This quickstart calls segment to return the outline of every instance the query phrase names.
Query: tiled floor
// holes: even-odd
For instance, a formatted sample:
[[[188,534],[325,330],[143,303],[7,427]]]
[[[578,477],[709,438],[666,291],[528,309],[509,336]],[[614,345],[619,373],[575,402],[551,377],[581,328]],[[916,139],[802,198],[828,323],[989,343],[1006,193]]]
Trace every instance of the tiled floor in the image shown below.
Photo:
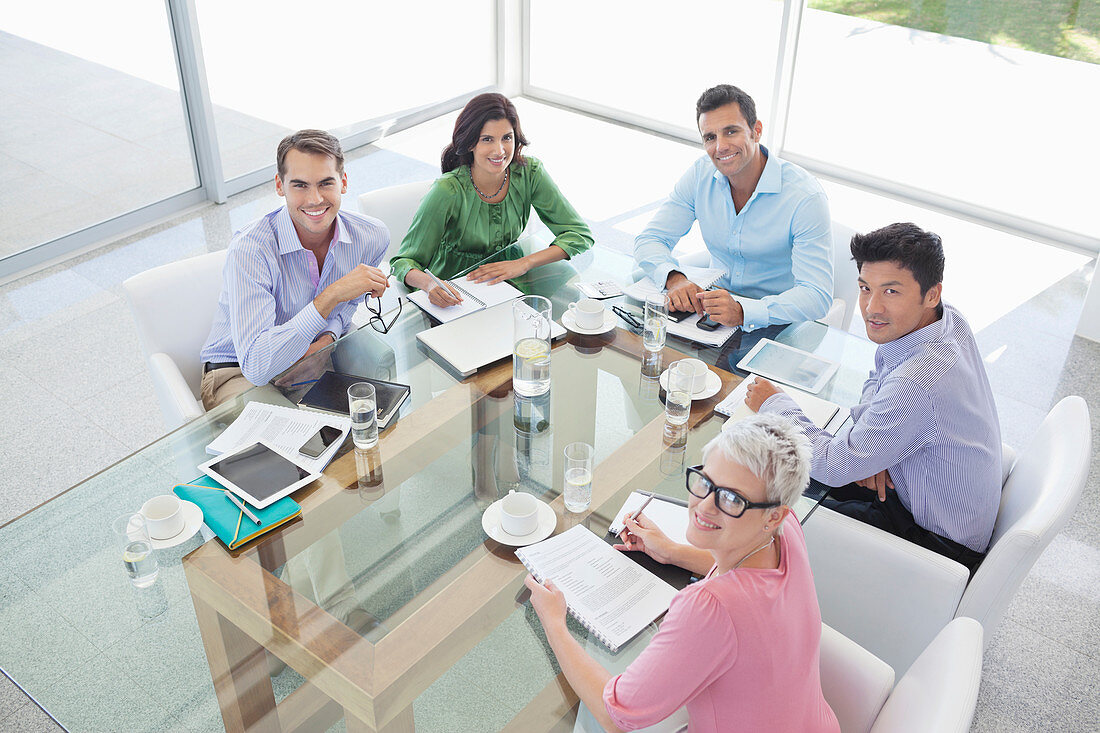
[[[225,247],[231,231],[280,204],[270,186],[261,186],[234,198],[0,287],[0,404],[6,405],[6,429],[0,437],[0,455],[7,456],[0,480],[0,524],[21,514],[158,437],[164,431],[120,284],[126,277],[158,264]],[[1092,266],[1090,260],[842,186],[827,184],[835,217],[862,231],[895,220],[913,220],[944,235],[948,258],[947,299],[960,307],[975,325],[998,403],[1005,441],[1022,449],[1051,405],[1064,394],[1083,394],[1096,413],[1100,402],[1100,345],[1072,336]],[[1100,730],[1100,602],[1100,484],[1095,462],[1083,503],[1068,528],[1053,542],[1022,587],[988,649],[975,730]],[[543,159],[561,188],[593,226],[600,246],[627,252],[634,235],[688,163],[698,155],[697,149],[521,100],[525,131],[534,142],[528,152]],[[432,178],[454,116],[447,116],[349,154],[349,208],[358,193],[402,182]],[[76,671],[52,684],[43,705],[81,721],[67,706],[90,690],[93,681],[130,662],[124,655],[106,653],[76,665]],[[0,729],[53,730],[51,721],[9,681],[0,678]],[[631,181],[629,186],[606,185],[607,165],[592,165],[592,140],[608,151],[632,151],[615,165],[616,181]],[[5,605],[19,594],[18,583],[0,590]],[[126,690],[119,688],[118,705],[139,718],[142,710],[125,705]],[[1100,437],[1100,417],[1094,416],[1094,445]],[[43,446],[49,446],[50,462],[43,461]]]

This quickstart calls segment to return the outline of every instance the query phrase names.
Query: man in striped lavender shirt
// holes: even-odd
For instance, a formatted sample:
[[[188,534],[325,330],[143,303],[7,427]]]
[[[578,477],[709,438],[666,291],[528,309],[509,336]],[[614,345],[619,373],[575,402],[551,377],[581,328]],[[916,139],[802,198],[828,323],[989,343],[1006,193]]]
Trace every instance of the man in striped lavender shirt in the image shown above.
[[[353,313],[366,294],[377,298],[387,289],[387,276],[377,267],[389,244],[389,230],[377,219],[340,210],[341,197],[348,187],[340,141],[326,131],[305,129],[289,135],[280,142],[277,151],[276,192],[287,200],[285,205],[237,231],[229,246],[223,275],[224,282],[211,332],[199,356],[204,366],[201,387],[202,402],[208,410],[255,385],[265,384],[296,362],[330,344],[349,330]]]
[[[746,403],[754,410],[784,414],[799,421],[814,446],[811,478],[832,488],[824,505],[945,555],[975,570],[987,551],[999,505],[1001,484],[1001,443],[998,417],[984,363],[968,323],[957,310],[941,301],[944,256],[940,237],[909,223],[898,223],[852,238],[851,251],[859,269],[860,306],[869,339],[878,344],[874,368],[864,386],[860,403],[851,410],[853,424],[831,436],[808,419],[791,399],[766,380],[758,379],[749,388]]]

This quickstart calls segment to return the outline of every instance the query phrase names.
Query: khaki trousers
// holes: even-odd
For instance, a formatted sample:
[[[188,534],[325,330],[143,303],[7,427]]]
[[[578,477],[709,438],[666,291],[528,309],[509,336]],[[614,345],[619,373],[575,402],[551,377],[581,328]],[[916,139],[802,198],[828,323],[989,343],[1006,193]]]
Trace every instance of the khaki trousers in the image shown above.
[[[200,386],[200,393],[204,409],[208,411],[250,389],[253,385],[244,377],[240,368],[232,367],[225,367],[206,372],[203,374]]]

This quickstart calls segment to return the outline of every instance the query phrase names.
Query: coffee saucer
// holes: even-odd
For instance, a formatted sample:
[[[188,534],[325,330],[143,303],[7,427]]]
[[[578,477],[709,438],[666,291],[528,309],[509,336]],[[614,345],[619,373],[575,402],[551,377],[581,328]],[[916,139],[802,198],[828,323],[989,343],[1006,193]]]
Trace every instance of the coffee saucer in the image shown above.
[[[182,530],[172,537],[161,539],[151,538],[151,545],[153,549],[164,549],[176,546],[188,540],[198,532],[203,522],[203,515],[200,508],[192,502],[181,499],[181,509],[184,519],[184,526]]]
[[[720,390],[722,385],[720,377],[714,372],[708,369],[704,385],[702,389],[692,394],[692,401],[707,399],[717,394]],[[660,376],[659,380],[661,388],[667,391],[668,381],[668,370],[666,369]]]
[[[554,531],[557,525],[557,517],[553,509],[548,505],[540,500],[537,512],[538,523],[534,531],[526,535],[516,536],[507,533],[501,528],[500,521],[502,500],[498,500],[488,507],[483,515],[482,524],[484,530],[490,538],[501,544],[518,547],[532,544],[548,538]]]
[[[572,311],[566,311],[561,318],[561,324],[568,330],[575,333],[583,335],[597,335],[602,334],[612,329],[616,326],[616,317],[614,313],[609,310],[604,310],[604,319],[602,325],[594,328],[583,328],[577,325],[575,317]]]

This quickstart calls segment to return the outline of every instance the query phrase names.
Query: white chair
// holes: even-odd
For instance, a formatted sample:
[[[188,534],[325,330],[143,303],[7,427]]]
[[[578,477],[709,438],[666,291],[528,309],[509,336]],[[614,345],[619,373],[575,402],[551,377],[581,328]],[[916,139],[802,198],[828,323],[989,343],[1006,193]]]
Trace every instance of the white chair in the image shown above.
[[[850,243],[852,236],[856,234],[855,230],[844,224],[832,221],[833,248],[832,253],[833,275],[833,302],[827,314],[820,321],[826,324],[844,330],[849,329],[858,304],[858,271],[851,257]]]
[[[823,695],[838,718],[842,733],[964,733],[969,730],[975,712],[982,668],[983,630],[978,622],[969,618],[959,618],[951,622],[937,634],[895,686],[893,669],[844,636],[823,625],[820,664]]]
[[[199,391],[202,374],[199,353],[211,329],[222,285],[222,272],[226,255],[224,250],[160,266],[128,278],[123,284],[167,429],[171,431],[204,413]]]
[[[1007,475],[988,553],[972,580],[963,565],[863,523],[821,507],[804,527],[823,620],[891,665],[896,671],[905,672],[924,647],[952,618],[966,616],[978,619],[991,639],[1016,590],[1044,549],[1064,526],[1077,505],[1086,481],[1091,459],[1091,427],[1087,405],[1081,397],[1073,396],[1062,399],[1046,416],[1030,446],[1013,462],[1010,449],[1004,463]]]
[[[361,213],[380,219],[388,227],[390,235],[390,244],[385,256],[383,269],[388,270],[388,261],[397,251],[407,232],[422,199],[434,182],[429,180],[397,185],[361,194],[358,199],[359,208]]]

